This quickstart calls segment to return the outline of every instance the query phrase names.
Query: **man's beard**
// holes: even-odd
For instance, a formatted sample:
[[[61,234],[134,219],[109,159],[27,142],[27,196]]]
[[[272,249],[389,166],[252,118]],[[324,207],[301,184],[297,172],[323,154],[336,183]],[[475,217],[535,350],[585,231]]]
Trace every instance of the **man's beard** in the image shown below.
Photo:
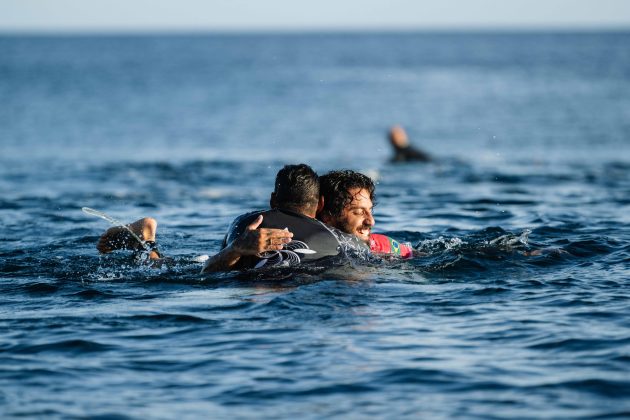
[[[344,232],[355,236],[360,240],[369,245],[369,238],[364,238],[360,236],[358,236],[353,228],[347,223],[342,221],[338,221],[336,228]]]

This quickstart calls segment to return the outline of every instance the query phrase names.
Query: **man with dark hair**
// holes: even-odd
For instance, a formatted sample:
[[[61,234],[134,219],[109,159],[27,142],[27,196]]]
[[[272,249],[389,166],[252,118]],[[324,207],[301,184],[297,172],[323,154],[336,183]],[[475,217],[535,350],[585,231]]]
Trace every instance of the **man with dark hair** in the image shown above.
[[[365,242],[369,240],[371,229],[375,222],[372,216],[372,210],[374,203],[374,193],[375,187],[373,181],[368,177],[360,173],[349,170],[332,171],[320,178],[320,193],[323,202],[322,207],[318,214],[318,218],[327,224],[348,233],[355,235]]]
[[[387,236],[379,234],[373,234],[371,230],[375,223],[372,213],[374,202],[374,195],[375,187],[373,181],[368,177],[360,173],[349,170],[332,171],[320,178],[320,191],[321,197],[320,210],[316,216],[328,225],[347,233],[355,235],[367,244],[373,253],[397,255],[403,258],[413,258],[413,249],[406,244],[402,244]]]
[[[271,195],[270,203],[272,208],[276,208],[280,206],[285,209],[299,213],[312,214],[316,214],[320,193],[319,177],[307,164],[300,164],[298,165],[287,165],[280,170],[277,174],[274,186],[274,190]]]
[[[222,271],[235,269],[254,268],[265,266],[287,266],[338,255],[343,251],[340,246],[339,235],[315,218],[319,203],[320,192],[318,176],[308,165],[287,165],[278,172],[270,201],[271,210],[253,212],[240,216],[233,221],[224,240],[221,251],[206,261],[202,272]]]

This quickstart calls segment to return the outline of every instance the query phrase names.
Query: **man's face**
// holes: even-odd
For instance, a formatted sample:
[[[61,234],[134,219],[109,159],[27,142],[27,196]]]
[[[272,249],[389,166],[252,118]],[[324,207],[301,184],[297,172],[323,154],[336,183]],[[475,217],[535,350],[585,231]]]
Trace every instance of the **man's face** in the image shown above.
[[[340,216],[333,216],[324,222],[349,234],[354,234],[362,240],[369,243],[369,237],[371,230],[375,223],[374,219],[372,215],[373,204],[370,198],[369,192],[365,189],[354,188],[348,191],[354,199],[343,210]]]

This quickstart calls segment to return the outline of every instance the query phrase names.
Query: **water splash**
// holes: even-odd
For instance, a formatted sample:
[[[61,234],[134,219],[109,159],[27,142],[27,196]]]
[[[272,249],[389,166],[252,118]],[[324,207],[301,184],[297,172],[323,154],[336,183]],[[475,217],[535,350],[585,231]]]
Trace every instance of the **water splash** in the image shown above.
[[[522,246],[526,247],[529,245],[528,240],[532,230],[526,229],[520,234],[504,233],[494,238],[487,238],[495,233],[490,232],[481,232],[481,234],[475,234],[461,238],[459,237],[453,237],[449,238],[441,236],[435,239],[427,239],[419,242],[416,246],[416,250],[430,254],[444,251],[448,252],[467,251],[482,251],[490,249],[498,251],[509,251]]]
[[[126,230],[140,243],[142,247],[145,251],[150,252],[151,248],[147,245],[145,241],[138,236],[126,225],[103,212],[87,207],[82,207],[82,211],[87,214],[101,218],[107,221],[116,227],[120,227]]]
[[[495,245],[502,248],[504,247],[509,248],[520,244],[526,246],[528,245],[528,238],[532,230],[526,229],[518,236],[512,234],[508,234],[500,236],[492,240],[488,241],[488,245]]]
[[[463,246],[468,245],[468,242],[463,241],[460,237],[446,238],[442,236],[435,239],[429,239],[421,241],[414,247],[418,250],[430,253],[446,250],[447,251],[453,250],[457,250]]]

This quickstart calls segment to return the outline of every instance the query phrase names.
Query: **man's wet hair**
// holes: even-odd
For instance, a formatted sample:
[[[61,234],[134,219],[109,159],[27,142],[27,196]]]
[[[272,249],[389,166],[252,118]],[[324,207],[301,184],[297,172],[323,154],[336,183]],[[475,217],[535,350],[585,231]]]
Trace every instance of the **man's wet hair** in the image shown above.
[[[298,164],[296,165],[286,165],[277,173],[273,195],[275,207],[283,208],[299,212],[306,210],[315,212],[319,199],[320,189],[319,178],[316,172],[309,166],[305,164]]]
[[[332,171],[320,177],[320,193],[324,200],[324,206],[320,213],[330,216],[335,217],[341,216],[344,208],[353,201],[354,197],[349,191],[352,189],[364,189],[368,191],[370,200],[375,204],[375,200],[374,196],[375,186],[372,180],[366,175],[350,170],[340,170],[338,171]]]

